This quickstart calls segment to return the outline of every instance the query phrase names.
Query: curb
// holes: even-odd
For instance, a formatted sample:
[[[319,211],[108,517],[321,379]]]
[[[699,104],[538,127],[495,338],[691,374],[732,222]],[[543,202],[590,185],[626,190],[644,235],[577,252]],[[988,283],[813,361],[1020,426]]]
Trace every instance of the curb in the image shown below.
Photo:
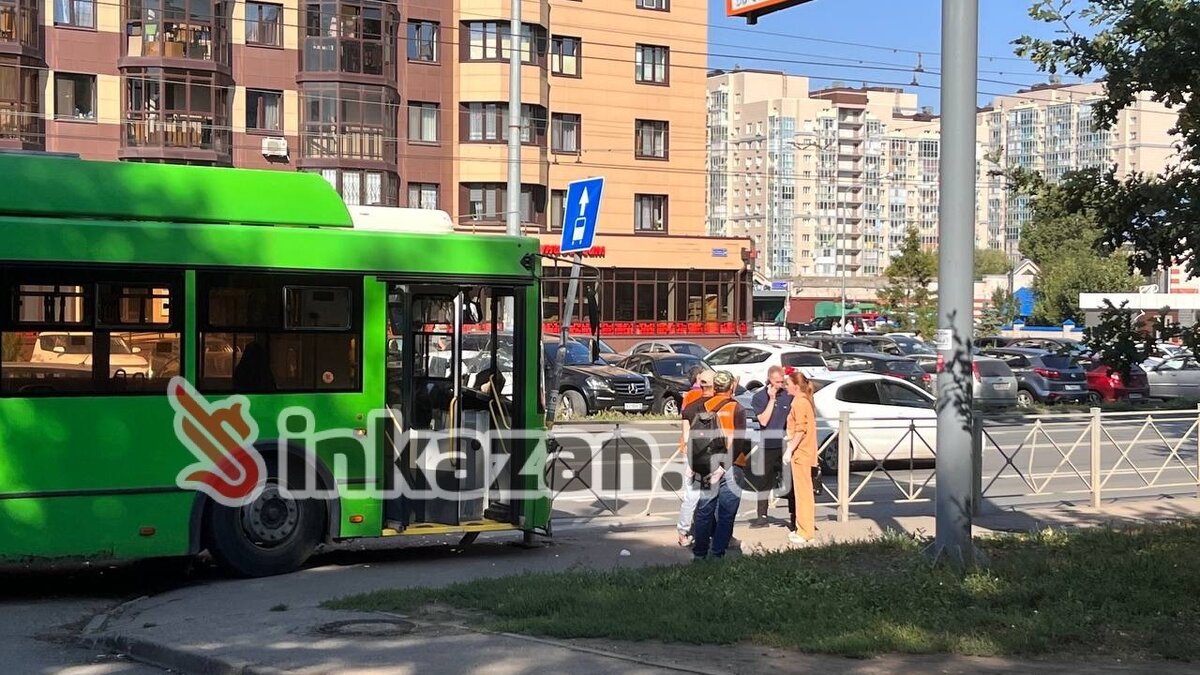
[[[135,661],[190,675],[285,675],[286,671],[239,661],[230,661],[200,654],[161,643],[117,634],[81,638],[80,643],[86,647],[121,654]]]

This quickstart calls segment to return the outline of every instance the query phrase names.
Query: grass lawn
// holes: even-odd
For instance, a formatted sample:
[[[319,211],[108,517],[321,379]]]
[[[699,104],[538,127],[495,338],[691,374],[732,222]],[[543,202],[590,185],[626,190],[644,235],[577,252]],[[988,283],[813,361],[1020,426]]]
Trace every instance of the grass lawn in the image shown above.
[[[711,644],[745,642],[811,652],[863,657],[883,653],[952,653],[976,655],[1121,657],[1200,660],[1200,521],[1115,530],[1098,528],[1069,533],[1057,531],[979,540],[990,563],[963,576],[941,566],[933,567],[922,552],[923,542],[896,535],[872,542],[831,546],[697,564],[604,571],[581,571],[473,581],[445,588],[383,591],[326,602],[326,608],[412,612],[434,603],[477,612],[479,625],[488,629],[562,638],[598,638]]]

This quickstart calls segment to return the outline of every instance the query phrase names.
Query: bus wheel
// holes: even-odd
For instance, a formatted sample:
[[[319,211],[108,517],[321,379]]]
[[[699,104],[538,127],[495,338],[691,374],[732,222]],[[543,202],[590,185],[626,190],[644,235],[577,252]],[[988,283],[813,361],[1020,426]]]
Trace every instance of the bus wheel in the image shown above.
[[[326,522],[325,503],[315,498],[299,499],[282,495],[278,477],[270,475],[261,494],[251,503],[238,507],[230,507],[213,503],[208,514],[207,531],[210,552],[223,568],[239,576],[258,577],[286,573],[299,568],[323,539]]]

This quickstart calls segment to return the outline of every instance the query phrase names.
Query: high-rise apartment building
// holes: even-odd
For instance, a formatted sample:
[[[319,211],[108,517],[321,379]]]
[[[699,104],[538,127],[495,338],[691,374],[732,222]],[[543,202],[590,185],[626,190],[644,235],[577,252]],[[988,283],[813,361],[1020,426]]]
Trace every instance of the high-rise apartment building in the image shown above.
[[[569,0],[523,0],[521,36],[510,37],[508,0],[362,0],[202,2],[198,0],[0,0],[0,147],[69,152],[91,159],[187,163],[319,172],[352,204],[444,209],[468,232],[503,233],[506,202],[509,48],[522,51],[521,219],[527,231],[542,236],[547,254],[556,250],[569,180],[604,175],[598,246],[589,256],[599,275],[606,333],[633,338],[650,334],[676,334],[704,340],[732,337],[745,330],[749,280],[742,254],[749,241],[709,238],[705,226],[704,108],[707,40],[705,0],[627,0],[616,4]],[[555,323],[561,314],[564,267],[547,270],[545,318]]]
[[[740,70],[711,72],[708,81],[708,228],[711,235],[752,237],[760,251],[758,270],[773,280],[818,276],[876,276],[882,273],[910,227],[917,228],[926,247],[936,246],[940,140],[938,119],[918,107],[916,95],[890,88],[836,86],[811,91],[809,78],[776,72]]]
[[[998,172],[1010,167],[1022,167],[1039,172],[1049,180],[1056,181],[1069,171],[1097,167],[1115,167],[1119,175],[1140,171],[1153,174],[1162,171],[1174,155],[1174,140],[1169,132],[1177,115],[1144,93],[1120,113],[1113,129],[1097,130],[1094,125],[1093,105],[1104,97],[1102,82],[1068,85],[1051,83],[997,98],[977,115],[977,139],[980,149],[977,201],[977,237],[984,245],[1005,250],[1017,257],[1022,227],[1031,216],[1029,198],[1007,194],[1004,178]]]

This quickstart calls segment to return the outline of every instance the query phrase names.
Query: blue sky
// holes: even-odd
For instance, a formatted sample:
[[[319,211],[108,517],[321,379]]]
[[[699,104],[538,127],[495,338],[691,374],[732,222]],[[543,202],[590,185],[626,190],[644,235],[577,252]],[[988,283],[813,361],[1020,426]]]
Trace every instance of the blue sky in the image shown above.
[[[724,0],[710,0],[709,63],[711,68],[751,67],[785,71],[814,77],[814,85],[821,86],[837,80],[859,87],[863,82],[898,85],[920,94],[921,104],[937,108],[940,61],[940,22],[941,0],[817,0],[763,17],[755,27],[747,26],[744,19],[726,18]],[[1052,38],[1054,28],[1029,19],[1027,12],[1032,0],[980,0],[980,79],[979,87],[981,104],[990,101],[992,94],[1010,93],[1024,86],[1047,81],[1032,63],[1015,59],[1010,42],[1024,33]],[[923,53],[919,59],[927,72],[915,74],[923,87],[910,87],[919,58],[917,52]],[[852,42],[884,49],[835,43]]]

